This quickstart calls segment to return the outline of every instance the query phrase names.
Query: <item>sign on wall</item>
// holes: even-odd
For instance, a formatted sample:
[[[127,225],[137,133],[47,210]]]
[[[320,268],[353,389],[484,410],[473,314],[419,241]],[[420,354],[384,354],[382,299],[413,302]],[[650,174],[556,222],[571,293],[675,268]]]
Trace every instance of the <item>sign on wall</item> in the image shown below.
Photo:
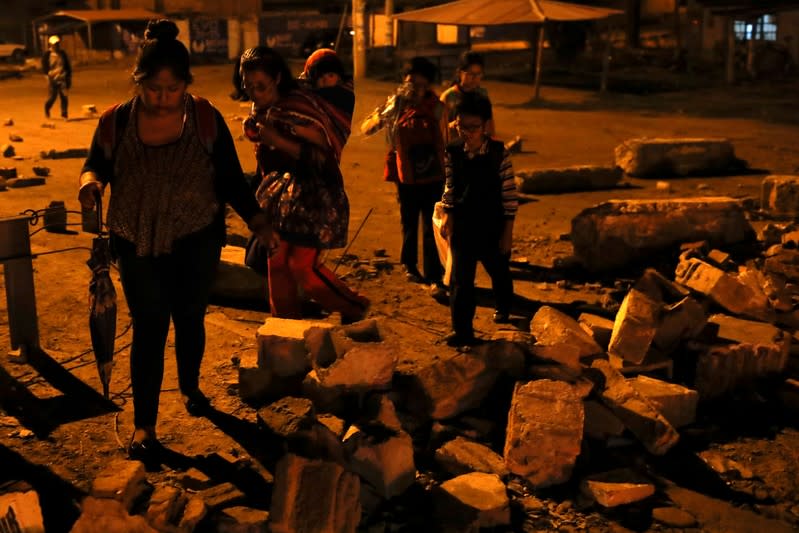
[[[190,29],[191,51],[192,55],[201,57],[206,60],[227,60],[228,56],[228,22],[226,19],[208,18],[194,18],[190,20]]]

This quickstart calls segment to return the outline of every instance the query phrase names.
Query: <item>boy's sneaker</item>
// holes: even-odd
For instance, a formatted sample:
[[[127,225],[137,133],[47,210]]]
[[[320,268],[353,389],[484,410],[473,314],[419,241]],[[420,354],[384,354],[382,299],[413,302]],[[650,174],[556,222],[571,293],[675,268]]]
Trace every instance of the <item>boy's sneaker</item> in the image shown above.
[[[470,335],[460,334],[456,332],[453,332],[444,337],[444,341],[448,346],[457,348],[467,346],[474,346],[479,345],[481,341],[472,334]]]
[[[416,267],[405,265],[403,265],[403,270],[408,281],[414,283],[423,283],[424,281],[423,277]]]
[[[436,282],[430,285],[430,294],[436,301],[446,300],[448,296],[448,292],[446,286],[441,282]]]
[[[510,323],[510,317],[509,313],[497,310],[493,315],[493,322],[497,324],[505,324]]]

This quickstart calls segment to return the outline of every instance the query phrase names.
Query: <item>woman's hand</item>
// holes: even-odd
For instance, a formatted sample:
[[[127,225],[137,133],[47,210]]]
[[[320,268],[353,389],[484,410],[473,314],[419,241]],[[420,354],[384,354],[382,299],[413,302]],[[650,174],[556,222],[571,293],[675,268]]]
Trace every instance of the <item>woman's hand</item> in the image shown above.
[[[78,199],[82,207],[87,210],[93,209],[97,201],[97,199],[102,197],[103,191],[103,184],[98,181],[86,181],[79,189]]]
[[[273,229],[266,216],[262,211],[253,216],[248,225],[249,228],[260,242],[264,246],[268,249],[270,257],[278,247],[280,241],[279,236]]]

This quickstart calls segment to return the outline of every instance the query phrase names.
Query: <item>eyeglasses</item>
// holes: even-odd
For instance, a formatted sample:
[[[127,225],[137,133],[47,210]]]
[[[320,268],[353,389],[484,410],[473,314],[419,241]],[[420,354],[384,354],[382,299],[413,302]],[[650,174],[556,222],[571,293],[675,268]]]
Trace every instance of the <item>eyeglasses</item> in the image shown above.
[[[469,132],[474,132],[479,130],[483,127],[483,123],[463,123],[459,121],[456,124],[458,129],[462,131]]]

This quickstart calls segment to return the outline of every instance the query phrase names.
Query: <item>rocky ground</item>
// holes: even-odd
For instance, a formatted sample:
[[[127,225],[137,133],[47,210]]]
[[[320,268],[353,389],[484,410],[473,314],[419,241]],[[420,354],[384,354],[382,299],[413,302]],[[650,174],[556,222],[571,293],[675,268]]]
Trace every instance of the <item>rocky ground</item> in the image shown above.
[[[571,220],[583,210],[611,198],[646,199],[723,195],[742,200],[752,218],[764,174],[793,174],[798,167],[797,109],[786,102],[796,85],[727,88],[642,97],[596,94],[544,87],[542,103],[530,104],[530,86],[488,81],[500,138],[522,137],[522,152],[513,158],[516,169],[613,164],[613,148],[630,137],[727,137],[752,171],[727,177],[688,176],[658,187],[655,180],[628,178],[616,189],[552,195],[526,195],[517,220],[513,254],[516,300],[512,324],[521,331],[529,331],[531,318],[541,305],[550,305],[574,317],[584,310],[615,310],[647,265],[596,275],[572,267]],[[571,478],[553,487],[535,488],[517,475],[504,479],[511,502],[511,525],[496,530],[661,531],[688,528],[703,531],[789,530],[799,526],[799,438],[795,415],[775,392],[780,380],[757,383],[700,405],[696,422],[679,430],[680,442],[663,456],[652,456],[627,432],[617,439],[585,441]],[[113,405],[102,404],[81,385],[100,390],[87,327],[88,251],[92,236],[71,225],[75,233],[32,233],[39,332],[43,350],[60,365],[47,366],[47,360],[18,363],[11,354],[0,354],[5,373],[0,408],[0,480],[25,481],[38,491],[48,531],[68,531],[79,515],[79,505],[96,477],[124,454],[123,449],[133,427],[127,364],[131,337],[124,299],[120,297],[116,365],[111,388]],[[180,402],[170,348],[160,405],[159,436],[172,453],[164,466],[146,474],[149,484],[183,486],[191,495],[215,482],[232,481],[242,494],[239,500],[252,508],[269,510],[277,456],[266,453],[256,410],[239,399],[238,366],[257,352],[255,331],[269,314],[253,302],[246,306],[214,305],[209,311],[207,348],[202,382],[217,414],[206,418],[189,418]],[[437,341],[448,331],[448,308],[430,297],[425,287],[408,284],[397,268],[399,245],[399,221],[393,188],[382,182],[383,138],[354,135],[344,152],[343,166],[352,208],[350,235],[369,217],[337,271],[373,300],[370,316],[377,320],[385,343],[397,352],[396,376],[409,376],[457,354]],[[0,216],[7,217],[63,200],[68,210],[77,212],[76,187],[80,158],[43,159],[42,152],[87,147],[97,118],[81,116],[81,106],[91,104],[101,110],[131,94],[123,64],[77,70],[71,95],[71,121],[46,123],[42,113],[45,85],[37,74],[0,81],[0,120],[13,119],[1,131],[19,158],[0,158],[0,167],[16,167],[19,175],[34,176],[34,165],[51,168],[45,185],[0,191]],[[438,425],[412,423],[398,414],[417,445],[417,474],[410,490],[364,512],[363,527],[371,531],[437,530],[430,494],[450,477],[419,442],[432,443],[463,423],[461,418]],[[584,496],[579,487],[584,476],[619,466],[633,468],[658,487],[653,497],[609,509]],[[195,91],[214,100],[238,136],[237,118],[247,111],[227,98],[229,67],[201,67],[195,73]],[[379,104],[392,88],[390,83],[366,81],[359,83],[356,122]],[[497,394],[469,413],[475,419],[505,421],[509,399]],[[489,297],[477,308],[476,328],[487,339],[499,329],[492,323]],[[8,310],[0,300],[0,346],[10,347]],[[254,168],[251,144],[236,141],[244,168]],[[481,439],[502,454],[502,441],[490,430]],[[673,268],[677,258],[653,258],[651,266]],[[198,481],[187,473],[193,467],[210,478]],[[756,215],[751,223],[759,230],[768,222]],[[242,234],[241,223],[230,219],[232,233]],[[341,254],[333,251],[327,260],[335,265]],[[70,212],[69,222],[79,224],[81,216]],[[460,426],[456,433],[481,436]]]

